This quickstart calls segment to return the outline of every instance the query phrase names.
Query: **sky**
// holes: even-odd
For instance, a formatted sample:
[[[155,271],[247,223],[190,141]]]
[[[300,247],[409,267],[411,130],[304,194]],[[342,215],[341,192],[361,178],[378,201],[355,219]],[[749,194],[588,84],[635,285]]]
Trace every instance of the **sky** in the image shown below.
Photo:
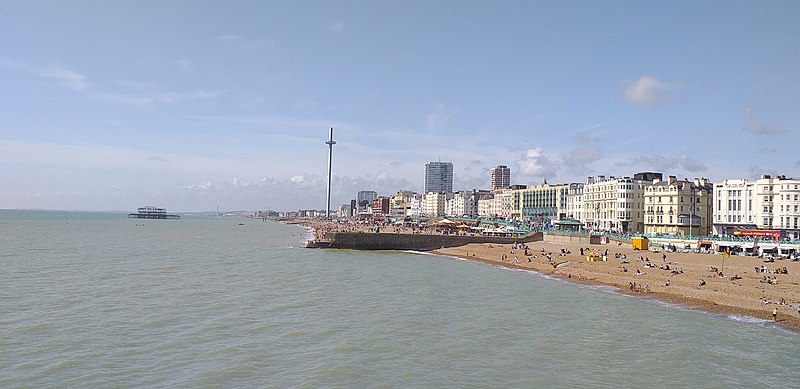
[[[765,174],[800,177],[800,1],[292,1],[0,1],[0,208],[129,211],[147,205],[166,207],[169,211],[326,209],[329,128],[334,127],[332,207],[347,203],[362,189],[389,196],[400,190],[423,191],[424,165],[432,160],[454,163],[454,190],[489,189],[491,167],[509,165],[513,184],[585,182],[588,176],[627,176],[651,170],[680,178],[753,179]]]

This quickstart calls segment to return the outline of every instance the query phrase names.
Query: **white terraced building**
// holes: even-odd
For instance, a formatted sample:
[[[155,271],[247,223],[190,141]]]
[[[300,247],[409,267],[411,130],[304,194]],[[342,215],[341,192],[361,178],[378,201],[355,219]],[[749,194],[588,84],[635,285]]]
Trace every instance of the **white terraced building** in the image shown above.
[[[785,238],[794,239],[800,239],[800,179],[794,179],[783,176],[775,176],[765,175],[754,181],[742,179],[725,180],[714,184],[714,209],[713,213],[714,227],[714,233],[723,236],[731,235],[738,229],[768,229],[783,230]]]
[[[582,221],[584,220],[583,201],[584,183],[570,183],[568,189],[566,214],[567,218]]]
[[[585,227],[590,230],[607,231],[621,233],[644,233],[644,198],[645,188],[653,185],[654,181],[663,179],[661,173],[644,172],[635,174],[633,178],[629,177],[618,178],[601,176],[588,178],[583,191],[583,210]]]

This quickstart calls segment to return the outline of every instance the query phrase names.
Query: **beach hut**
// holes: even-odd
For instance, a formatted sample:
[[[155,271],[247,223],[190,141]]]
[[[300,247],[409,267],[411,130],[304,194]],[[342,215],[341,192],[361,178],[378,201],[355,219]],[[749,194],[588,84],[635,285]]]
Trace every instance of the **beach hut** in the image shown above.
[[[632,248],[635,250],[648,250],[649,245],[649,241],[647,237],[633,237],[632,240]]]

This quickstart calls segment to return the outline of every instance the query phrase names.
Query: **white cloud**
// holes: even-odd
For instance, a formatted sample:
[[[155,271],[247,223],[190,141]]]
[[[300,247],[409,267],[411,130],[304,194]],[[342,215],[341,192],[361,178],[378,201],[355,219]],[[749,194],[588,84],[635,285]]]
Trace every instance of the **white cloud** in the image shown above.
[[[703,163],[687,155],[684,154],[677,157],[666,157],[661,155],[645,156],[639,157],[627,162],[617,162],[615,166],[625,166],[632,167],[642,171],[655,171],[664,173],[668,173],[677,170],[692,173],[708,171],[708,169]]]
[[[527,176],[545,178],[543,179],[555,177],[558,169],[557,164],[553,162],[547,157],[544,154],[541,148],[538,147],[527,150],[526,154],[516,161],[516,163],[522,175]]]
[[[84,90],[88,85],[86,76],[64,68],[55,68],[42,72],[41,76],[55,80],[59,86],[78,91]]]
[[[586,174],[589,170],[589,166],[600,160],[603,155],[603,148],[598,139],[594,138],[589,131],[593,130],[600,127],[600,125],[590,127],[588,130],[579,131],[571,136],[571,141],[578,146],[560,156],[561,163],[569,169],[573,174],[582,175]]]
[[[98,100],[109,103],[128,105],[145,106],[155,104],[173,104],[188,101],[192,101],[216,98],[222,94],[222,91],[209,91],[200,90],[192,92],[170,92],[147,94],[132,94],[110,93],[97,96]]]
[[[202,192],[215,191],[216,189],[213,183],[204,181],[198,184],[178,186],[179,189],[191,191],[200,191]]]
[[[674,91],[684,88],[684,84],[679,82],[673,83],[666,83],[661,81],[650,75],[645,75],[635,81],[628,82],[622,87],[621,95],[624,100],[632,104],[640,106],[656,106],[670,103]]]
[[[30,68],[27,64],[23,62],[2,57],[0,57],[0,68],[21,71],[26,71]]]
[[[343,21],[337,20],[330,26],[329,31],[336,34],[343,33],[345,28],[345,25]]]
[[[745,110],[745,118],[748,125],[741,130],[747,133],[758,136],[765,136],[774,134],[780,132],[776,126],[763,123],[757,120],[752,116],[754,116],[755,108],[751,107],[747,107]]]

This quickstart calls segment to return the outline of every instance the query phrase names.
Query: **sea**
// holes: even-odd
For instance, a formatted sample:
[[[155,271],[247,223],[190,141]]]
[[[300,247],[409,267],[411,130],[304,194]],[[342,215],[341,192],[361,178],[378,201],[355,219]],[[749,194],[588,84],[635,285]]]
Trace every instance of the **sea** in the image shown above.
[[[800,387],[800,334],[759,319],[707,313],[620,293],[611,288],[573,284],[534,273],[423,253],[305,249],[304,244],[312,235],[303,227],[245,218],[185,216],[178,220],[139,220],[120,213],[0,210],[0,388],[538,388],[542,387],[659,388]]]

